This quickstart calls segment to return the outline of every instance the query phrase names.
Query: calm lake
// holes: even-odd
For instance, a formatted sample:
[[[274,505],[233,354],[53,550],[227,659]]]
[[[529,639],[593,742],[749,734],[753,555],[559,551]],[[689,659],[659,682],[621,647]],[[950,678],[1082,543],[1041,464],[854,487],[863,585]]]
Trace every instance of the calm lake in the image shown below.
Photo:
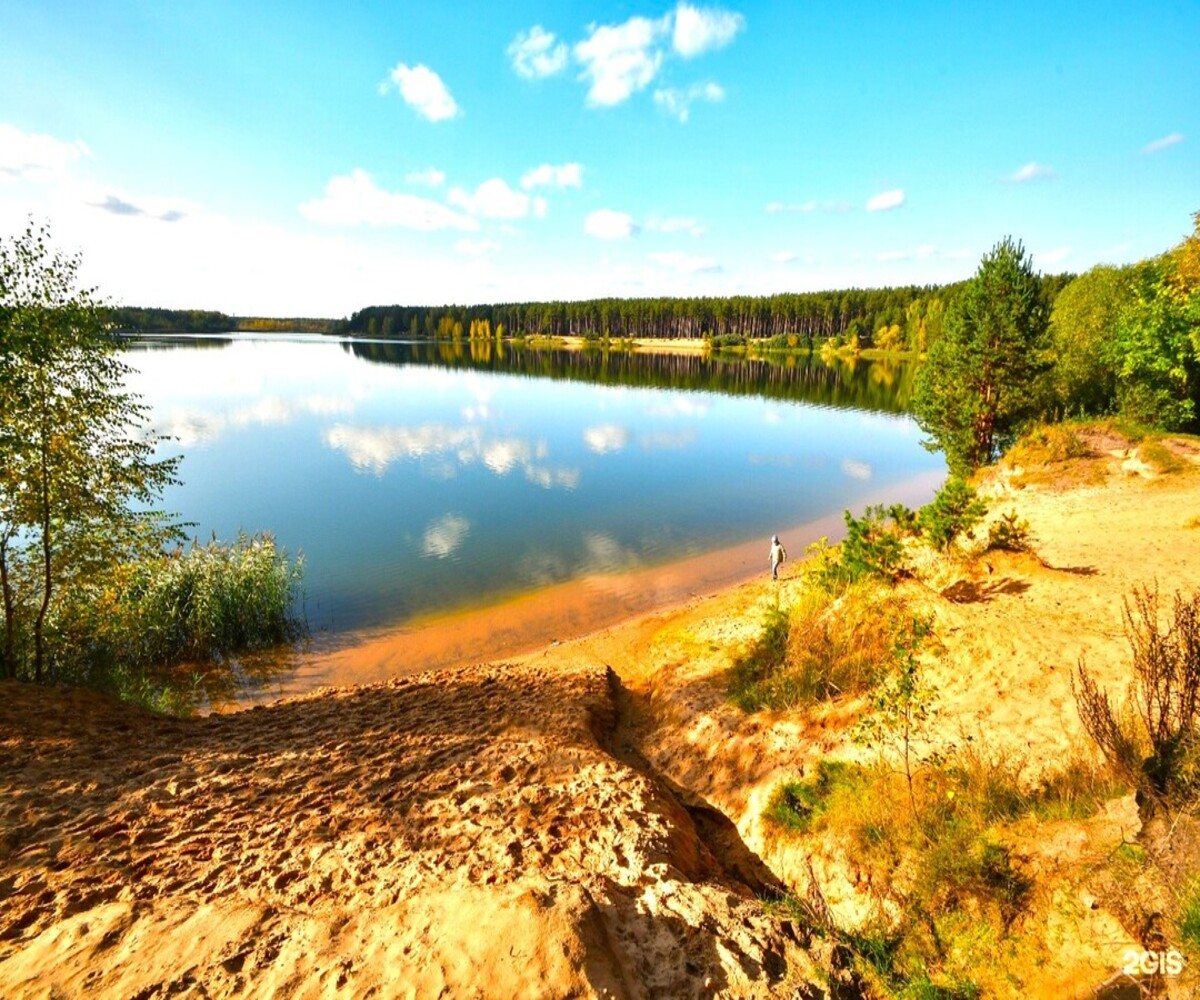
[[[315,335],[238,335],[231,337],[145,337],[130,341],[126,359],[136,369],[130,384],[148,403],[155,429],[176,439],[166,450],[182,452],[181,485],[168,492],[165,506],[190,522],[199,537],[269,529],[288,550],[305,554],[306,613],[314,630],[330,633],[379,628],[569,580],[642,568],[759,540],[764,571],[770,534],[854,507],[919,478],[926,484],[944,467],[942,458],[921,448],[919,430],[904,413],[912,373],[904,365],[788,358],[777,363],[703,357],[499,348],[494,345],[346,341]]]

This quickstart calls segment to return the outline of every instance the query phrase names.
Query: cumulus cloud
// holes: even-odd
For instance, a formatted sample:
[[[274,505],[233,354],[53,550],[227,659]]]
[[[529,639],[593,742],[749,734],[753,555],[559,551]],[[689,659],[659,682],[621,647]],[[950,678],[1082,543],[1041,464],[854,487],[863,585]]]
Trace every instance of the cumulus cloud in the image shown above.
[[[657,76],[668,56],[690,59],[728,45],[744,27],[745,19],[741,14],[718,8],[702,8],[681,2],[675,9],[658,18],[635,16],[619,24],[589,25],[586,38],[576,43],[572,50],[575,60],[581,68],[580,79],[588,84],[587,105],[595,107],[607,107],[619,104],[648,86]],[[654,98],[668,112],[686,122],[690,104],[697,100],[717,101],[723,99],[724,91],[717,84],[697,84],[684,89],[663,87]],[[554,46],[553,35],[548,39],[539,35],[538,46]]]
[[[843,214],[850,211],[852,207],[849,203],[836,201],[820,201],[811,199],[800,203],[790,203],[779,201],[774,201],[767,203],[764,210],[769,214],[792,213],[800,213],[805,214],[820,213]]]
[[[674,27],[672,39],[674,50],[686,59],[693,58],[706,52],[721,48],[729,44],[744,27],[745,19],[741,14],[717,8],[699,8],[680,2],[674,14]]]
[[[461,547],[470,531],[470,522],[460,515],[448,513],[429,524],[424,533],[422,545],[422,556],[445,559],[450,556]]]
[[[536,187],[550,187],[560,189],[582,187],[582,165],[576,162],[570,162],[561,165],[543,164],[529,170],[523,175],[520,182],[523,189],[530,190]]]
[[[416,186],[439,187],[445,182],[447,176],[444,172],[433,167],[429,167],[424,170],[408,172],[405,176],[405,183]]]
[[[454,475],[454,460],[463,468],[480,463],[495,475],[505,476],[519,469],[529,482],[547,490],[556,486],[573,490],[579,483],[580,475],[577,469],[547,465],[548,449],[542,441],[534,444],[517,437],[488,437],[479,425],[450,426],[442,424],[414,426],[358,426],[347,424],[336,424],[325,432],[324,441],[327,446],[346,455],[356,470],[381,476],[395,461],[412,460],[423,462],[426,472],[445,478]]]
[[[662,110],[684,123],[689,120],[692,104],[698,101],[717,103],[725,98],[725,90],[715,82],[696,83],[685,89],[675,88],[660,88],[654,92],[654,101]]]
[[[1023,183],[1043,179],[1049,179],[1055,177],[1055,172],[1052,167],[1032,161],[1021,167],[1009,176],[1009,180],[1015,183]]]
[[[583,436],[584,442],[590,450],[597,454],[607,454],[623,450],[628,444],[631,435],[627,428],[613,424],[595,426],[585,429]]]
[[[1183,141],[1184,137],[1180,132],[1172,132],[1160,138],[1147,143],[1142,149],[1142,154],[1148,154],[1157,152],[1166,149]]]
[[[0,122],[0,179],[9,178],[39,182],[51,181],[65,174],[71,166],[82,158],[91,155],[89,147],[81,140],[68,142],[47,134],[27,133],[10,124]]]
[[[694,237],[701,237],[706,230],[695,218],[682,216],[661,218],[653,216],[646,221],[645,226],[647,230],[669,234],[679,232],[684,232]]]
[[[584,221],[584,233],[593,237],[604,240],[615,240],[626,239],[636,234],[640,228],[629,214],[608,209],[599,209],[588,214]]]
[[[482,183],[471,193],[457,187],[450,190],[447,201],[472,215],[490,219],[514,220],[526,217],[530,212],[531,200],[528,195],[513,189],[501,178],[492,178]]]
[[[538,79],[556,75],[565,68],[568,60],[568,49],[566,44],[558,41],[556,35],[543,29],[541,25],[535,25],[527,31],[518,32],[507,49],[514,71],[520,76],[527,79]]]
[[[841,469],[844,474],[853,479],[860,481],[866,481],[870,480],[873,474],[873,468],[868,464],[863,462],[850,459],[844,459],[841,463]]]
[[[695,273],[713,273],[722,270],[716,259],[710,256],[693,255],[678,251],[668,251],[666,252],[652,253],[648,256],[657,263],[670,268],[680,273],[690,274]]]
[[[898,188],[882,192],[869,199],[865,206],[867,211],[875,212],[892,210],[904,204],[905,200],[905,192]]]
[[[574,54],[582,69],[581,78],[589,83],[587,102],[590,106],[611,106],[621,103],[634,93],[643,89],[654,79],[662,65],[664,54],[659,45],[670,29],[671,18],[670,14],[657,20],[636,16],[618,25],[590,25],[588,37],[574,46]]]
[[[400,62],[390,72],[388,81],[381,85],[381,93],[385,93],[393,86],[398,90],[402,99],[423,117],[432,122],[444,121],[458,116],[462,112],[440,76],[427,66],[420,64],[411,67]]]
[[[311,221],[324,225],[341,226],[371,225],[381,227],[395,227],[427,232],[449,229],[471,232],[479,228],[476,220],[428,199],[400,192],[389,192],[378,187],[363,169],[355,169],[348,175],[335,176],[327,184],[324,197],[303,203],[299,211]]]

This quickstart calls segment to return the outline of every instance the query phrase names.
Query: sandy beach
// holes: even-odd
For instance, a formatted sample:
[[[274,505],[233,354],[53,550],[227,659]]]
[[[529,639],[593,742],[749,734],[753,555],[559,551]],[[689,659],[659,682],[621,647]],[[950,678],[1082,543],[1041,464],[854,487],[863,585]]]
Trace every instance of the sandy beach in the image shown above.
[[[795,562],[777,586],[765,577],[695,596],[520,655],[486,656],[471,645],[464,662],[362,686],[327,688],[232,714],[178,720],[155,717],[88,692],[3,685],[0,709],[0,994],[8,996],[368,996],[800,996],[838,973],[838,955],[804,921],[765,911],[757,897],[806,884],[811,860],[835,913],[853,914],[857,900],[851,859],[800,854],[765,828],[761,813],[773,784],[848,746],[847,727],[862,706],[839,701],[814,710],[744,714],[725,696],[725,672],[770,606],[798,588]],[[1119,612],[1130,586],[1156,580],[1165,588],[1200,588],[1200,492],[1195,471],[1156,476],[1116,448],[1097,454],[1083,483],[1023,485],[1019,469],[990,472],[982,487],[996,510],[1016,509],[1031,525],[1038,556],[1001,554],[935,569],[911,594],[935,616],[943,647],[928,666],[943,699],[942,725],[1026,759],[1034,771],[1059,761],[1080,735],[1068,678],[1081,656],[1108,686],[1129,677]],[[1110,975],[1130,937],[1115,915],[1086,893],[1088,865],[1137,831],[1131,795],[1094,817],[1024,844],[1025,862],[1046,887],[1026,920],[1049,944],[1016,996],[1082,997]],[[393,669],[401,653],[380,648],[373,669]]]

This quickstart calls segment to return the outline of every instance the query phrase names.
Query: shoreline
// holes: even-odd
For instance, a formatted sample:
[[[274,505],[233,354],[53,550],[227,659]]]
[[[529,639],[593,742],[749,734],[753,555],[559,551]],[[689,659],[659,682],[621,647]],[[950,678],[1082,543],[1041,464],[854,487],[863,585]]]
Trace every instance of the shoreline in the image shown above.
[[[756,539],[667,563],[611,574],[596,574],[508,596],[496,602],[425,616],[401,625],[315,638],[308,650],[286,653],[278,663],[279,676],[211,707],[218,713],[234,712],[327,687],[360,686],[437,669],[518,658],[723,592],[731,591],[767,573],[767,539]],[[781,530],[780,535],[789,549],[789,560],[780,580],[790,577],[808,545],[824,536],[836,541],[844,531],[843,513],[839,510]],[[863,498],[858,507],[883,502],[903,502],[913,507],[927,502],[945,478],[939,470],[910,477]]]

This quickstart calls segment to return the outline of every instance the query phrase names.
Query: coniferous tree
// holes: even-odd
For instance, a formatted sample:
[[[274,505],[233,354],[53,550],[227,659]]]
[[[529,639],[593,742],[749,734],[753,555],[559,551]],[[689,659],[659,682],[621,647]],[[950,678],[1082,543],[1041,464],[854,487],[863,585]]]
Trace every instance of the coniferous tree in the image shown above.
[[[1046,376],[1049,366],[1046,354],[1048,311],[1041,283],[1021,243],[1006,237],[984,256],[977,271],[947,311],[942,337],[931,347],[926,364],[918,371],[912,406],[920,427],[930,436],[930,445],[944,450],[952,472],[964,474],[994,459],[1001,448],[1040,412],[1045,402]]]

